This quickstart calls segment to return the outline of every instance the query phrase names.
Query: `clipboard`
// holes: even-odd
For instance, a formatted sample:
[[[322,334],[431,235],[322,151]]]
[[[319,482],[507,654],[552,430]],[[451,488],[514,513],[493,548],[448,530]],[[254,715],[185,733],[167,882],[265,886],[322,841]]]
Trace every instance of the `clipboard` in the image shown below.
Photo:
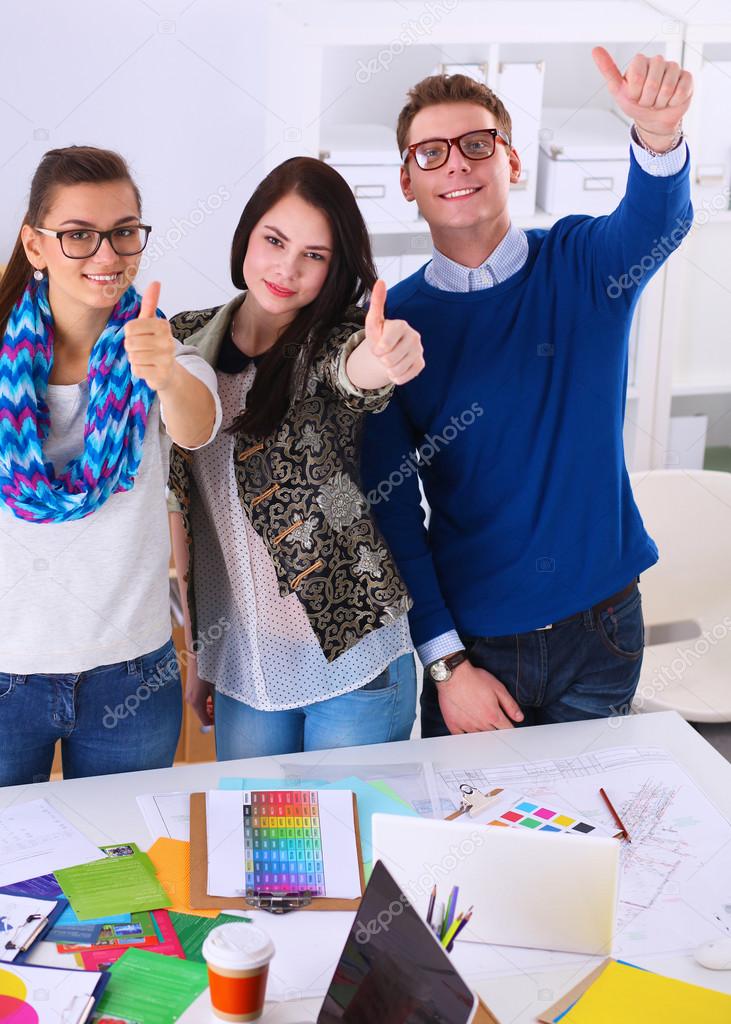
[[[486,793],[482,793],[467,783],[462,783],[460,787],[462,799],[460,808],[448,815],[444,820],[454,820],[466,814],[473,816],[482,812],[505,790],[501,786]]]
[[[226,897],[212,896],[207,893],[208,875],[208,858],[206,796],[205,792],[190,793],[190,905],[192,909],[236,909],[247,910],[256,909],[256,904],[252,904],[246,897]],[[360,905],[360,897],[352,899],[324,897],[315,897],[305,905],[292,906],[285,908],[291,910],[357,910]],[[365,889],[365,882],[359,824],[357,810],[357,798],[353,793],[353,816],[359,874],[361,896]]]
[[[5,949],[2,940],[0,940],[0,963],[17,964],[25,964],[35,943],[42,940],[53,927],[58,919],[68,906],[68,900],[60,898],[56,900],[56,906],[48,913],[47,917],[26,922],[22,932],[21,943],[13,959],[4,958]]]

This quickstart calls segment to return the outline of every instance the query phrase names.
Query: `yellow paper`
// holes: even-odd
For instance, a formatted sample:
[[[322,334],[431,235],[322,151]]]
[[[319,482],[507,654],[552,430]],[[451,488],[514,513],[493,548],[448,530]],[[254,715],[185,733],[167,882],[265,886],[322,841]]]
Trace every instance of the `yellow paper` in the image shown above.
[[[190,905],[190,842],[160,837],[147,852],[153,864],[161,884],[172,901],[172,905],[167,909],[177,912],[212,918],[219,916],[220,910],[216,909],[204,910],[192,909]]]
[[[561,1024],[652,1024],[728,1024],[731,1019],[731,996],[621,964],[613,961],[567,1014],[561,1019]]]

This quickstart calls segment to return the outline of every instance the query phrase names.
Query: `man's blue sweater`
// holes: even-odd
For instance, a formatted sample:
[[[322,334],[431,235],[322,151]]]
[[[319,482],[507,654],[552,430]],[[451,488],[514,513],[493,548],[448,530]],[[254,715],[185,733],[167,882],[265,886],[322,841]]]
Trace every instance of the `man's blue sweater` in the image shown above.
[[[687,233],[692,220],[688,165],[670,177],[655,177],[640,169],[632,154],[627,193],[613,214],[601,217],[572,216],[561,219],[548,231],[528,231],[529,253],[525,267],[500,284],[476,292],[452,293],[427,285],[422,269],[389,291],[386,316],[406,320],[421,333],[426,367],[417,378],[398,389],[385,412],[367,419],[362,460],[363,483],[377,519],[415,600],[409,623],[417,646],[453,629],[465,636],[497,636],[533,630],[586,608],[615,593],[658,559],[657,547],[646,532],[632,495],[624,459],[623,430],[631,318],[640,290]],[[413,450],[421,449],[418,470],[432,514],[426,531]]]

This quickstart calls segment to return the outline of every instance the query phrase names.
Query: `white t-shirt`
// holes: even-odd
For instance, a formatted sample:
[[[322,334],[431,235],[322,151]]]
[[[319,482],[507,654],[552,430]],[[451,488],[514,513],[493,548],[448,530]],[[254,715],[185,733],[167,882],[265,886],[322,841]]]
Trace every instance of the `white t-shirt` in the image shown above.
[[[194,538],[193,574],[194,578],[199,647],[196,660],[200,677],[215,684],[217,690],[262,711],[286,710],[318,702],[353,690],[373,680],[396,658],[413,650],[406,613],[391,624],[373,630],[332,662],[327,662],[304,607],[295,593],[281,597],[275,569],[263,540],[254,529],[242,507],[233,468],[234,437],[225,430],[244,406],[256,372],[253,364],[237,375],[217,371],[224,427],[212,444],[194,455],[192,471],[195,483],[191,499],[191,522]]]
[[[0,672],[14,674],[77,674],[96,667],[130,660],[156,650],[171,637],[169,574],[170,542],[165,491],[171,442],[165,431],[159,399],[155,397],[149,412],[139,471],[131,491],[113,494],[98,510],[83,519],[64,523],[37,524],[18,519],[0,500]],[[52,425],[43,452],[58,472],[83,451],[83,433],[88,400],[88,381],[72,385],[49,385],[47,400]],[[190,347],[178,344],[177,360],[216,395],[216,419],[210,442],[220,428],[221,408],[216,392],[215,371]]]

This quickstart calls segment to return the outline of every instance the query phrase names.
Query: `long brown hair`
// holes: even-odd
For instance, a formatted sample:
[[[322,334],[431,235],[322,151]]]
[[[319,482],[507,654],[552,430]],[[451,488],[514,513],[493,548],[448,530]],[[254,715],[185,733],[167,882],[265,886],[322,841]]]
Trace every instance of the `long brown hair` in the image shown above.
[[[261,360],[244,410],[230,427],[232,433],[242,430],[255,436],[264,437],[280,425],[291,402],[301,396],[294,393],[293,370],[302,349],[306,349],[298,379],[303,383],[328,331],[347,319],[348,308],[358,303],[372,288],[377,277],[373,262],[367,229],[350,187],[332,167],[314,158],[296,157],[284,162],[270,172],[258,186],[244,209],[233,238],[231,254],[231,276],[234,286],[241,290],[246,288],[243,272],[243,264],[252,230],[265,214],[284,196],[294,193],[323,213],[328,218],[333,238],[333,250],[327,277],[317,297],[308,305],[301,309]]]
[[[70,146],[49,151],[45,153],[32,179],[27,211],[20,226],[36,227],[40,224],[52,203],[55,188],[68,185],[122,181],[131,184],[141,211],[140,192],[132,178],[126,161],[117,152],[86,146]],[[11,312],[27,286],[34,269],[26,257],[20,231],[5,271],[0,278],[0,345]]]

